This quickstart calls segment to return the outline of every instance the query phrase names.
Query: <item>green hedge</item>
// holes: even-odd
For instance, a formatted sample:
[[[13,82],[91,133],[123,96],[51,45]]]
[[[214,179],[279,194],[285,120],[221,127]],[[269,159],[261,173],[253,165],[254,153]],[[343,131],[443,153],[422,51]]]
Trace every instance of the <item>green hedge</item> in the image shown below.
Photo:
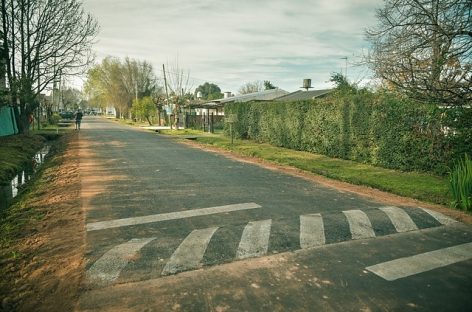
[[[266,142],[277,146],[323,154],[332,157],[347,159],[388,168],[399,169],[407,171],[419,170],[445,174],[452,165],[454,160],[466,152],[472,155],[472,132],[466,121],[472,118],[470,110],[441,109],[434,105],[423,104],[381,93],[373,93],[366,91],[345,90],[336,92],[327,98],[312,101],[294,102],[257,102],[228,104],[225,108],[225,114],[238,114],[238,121],[234,126],[236,137],[253,139],[259,142]],[[229,126],[224,130],[229,133]],[[447,133],[446,127],[451,127]]]

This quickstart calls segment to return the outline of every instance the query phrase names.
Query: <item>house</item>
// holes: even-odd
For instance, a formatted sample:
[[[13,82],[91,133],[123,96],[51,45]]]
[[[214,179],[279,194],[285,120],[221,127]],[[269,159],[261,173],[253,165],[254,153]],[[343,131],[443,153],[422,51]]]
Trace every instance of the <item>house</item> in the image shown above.
[[[274,89],[266,90],[247,94],[232,96],[228,93],[225,93],[225,97],[221,99],[212,100],[212,101],[200,104],[195,109],[197,115],[208,114],[220,115],[224,115],[224,106],[229,103],[239,102],[262,101],[268,101],[276,99],[284,96],[290,93],[286,91],[278,88]]]

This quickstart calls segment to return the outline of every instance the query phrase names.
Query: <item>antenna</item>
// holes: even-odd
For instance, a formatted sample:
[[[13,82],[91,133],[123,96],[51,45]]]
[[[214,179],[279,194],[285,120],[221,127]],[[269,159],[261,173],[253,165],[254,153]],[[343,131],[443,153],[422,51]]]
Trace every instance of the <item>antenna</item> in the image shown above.
[[[341,57],[340,59],[344,59],[345,61],[345,77],[347,80],[347,68],[348,58],[346,55],[345,57]]]

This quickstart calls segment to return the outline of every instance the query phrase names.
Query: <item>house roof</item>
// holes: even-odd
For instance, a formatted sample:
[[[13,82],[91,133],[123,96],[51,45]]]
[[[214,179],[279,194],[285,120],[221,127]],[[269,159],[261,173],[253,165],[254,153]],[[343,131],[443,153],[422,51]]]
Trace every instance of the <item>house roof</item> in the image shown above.
[[[265,90],[257,92],[246,94],[225,98],[213,100],[210,102],[204,104],[204,106],[222,106],[227,103],[236,102],[262,101],[266,101],[275,99],[284,96],[290,93],[286,91],[278,88],[275,89]]]
[[[290,93],[282,96],[275,99],[275,101],[294,101],[311,100],[315,98],[321,97],[326,95],[334,91],[334,89],[325,89],[323,90],[319,90],[303,91],[301,90]]]

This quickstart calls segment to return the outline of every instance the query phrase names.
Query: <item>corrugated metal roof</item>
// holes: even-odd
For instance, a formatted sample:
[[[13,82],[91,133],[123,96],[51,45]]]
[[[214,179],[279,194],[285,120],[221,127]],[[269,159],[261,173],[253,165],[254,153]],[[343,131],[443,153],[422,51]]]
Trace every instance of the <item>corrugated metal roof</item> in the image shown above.
[[[300,90],[280,97],[275,99],[275,101],[294,101],[311,100],[328,94],[333,91],[335,90],[333,89],[325,89],[323,90],[318,90],[304,91]]]
[[[245,102],[261,100],[272,100],[284,96],[290,93],[286,91],[278,88],[275,89],[265,90],[257,92],[241,95],[220,99],[214,100],[210,102],[204,104],[204,106],[213,106],[216,104],[222,105],[226,103],[235,102]]]

